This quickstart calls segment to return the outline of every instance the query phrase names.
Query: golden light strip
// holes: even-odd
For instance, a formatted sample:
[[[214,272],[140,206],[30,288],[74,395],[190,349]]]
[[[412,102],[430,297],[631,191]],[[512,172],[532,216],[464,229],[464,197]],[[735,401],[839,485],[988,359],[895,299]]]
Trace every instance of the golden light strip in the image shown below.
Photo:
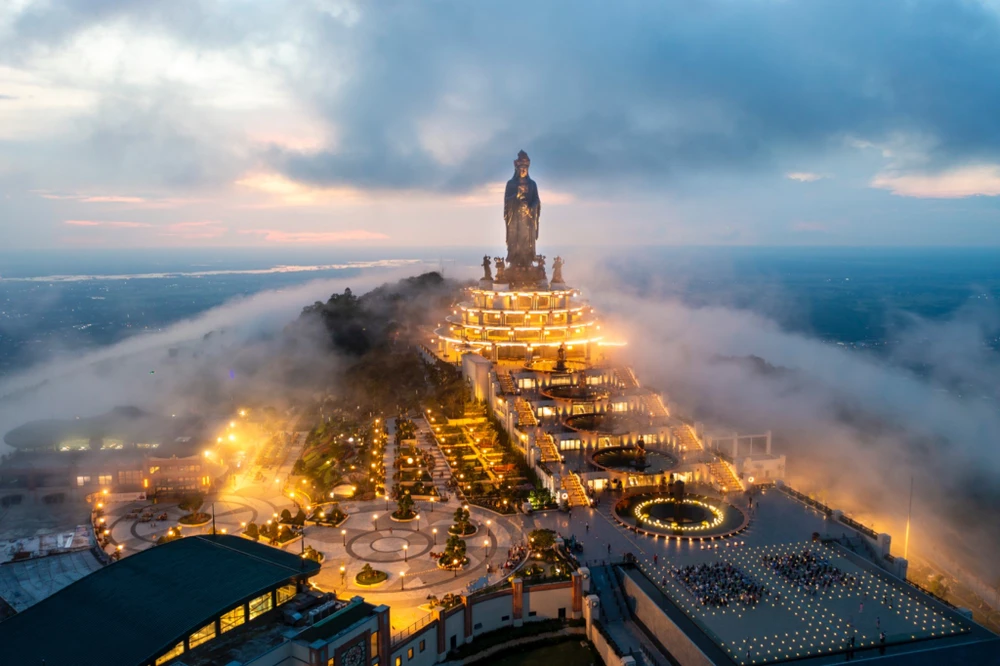
[[[713,521],[704,521],[698,526],[685,526],[674,522],[665,523],[655,518],[642,515],[642,510],[649,506],[657,504],[669,504],[676,503],[676,499],[669,497],[658,497],[641,502],[634,507],[633,515],[643,523],[662,529],[692,532],[712,529],[721,525],[724,519],[723,513],[716,507],[707,503],[693,499],[684,499],[681,503],[699,506],[709,511],[713,516]]]

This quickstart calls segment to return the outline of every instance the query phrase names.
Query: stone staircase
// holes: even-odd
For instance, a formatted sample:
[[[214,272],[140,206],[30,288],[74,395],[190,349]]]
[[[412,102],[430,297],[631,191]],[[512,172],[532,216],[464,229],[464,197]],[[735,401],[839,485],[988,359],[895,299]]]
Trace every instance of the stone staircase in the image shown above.
[[[538,440],[539,447],[541,451],[541,462],[561,462],[562,458],[552,436],[545,432]]]
[[[703,446],[694,433],[692,428],[686,424],[672,428],[672,432],[683,450],[688,451],[693,451],[702,450]]]
[[[669,417],[669,413],[660,395],[652,392],[642,397],[642,402],[645,409],[650,416],[654,418],[665,418]]]
[[[529,403],[522,398],[517,398],[515,402],[515,406],[518,416],[518,424],[523,427],[534,427],[538,425],[538,421]]]
[[[716,481],[724,493],[739,491],[744,490],[743,485],[738,478],[729,463],[722,460],[717,460],[709,464],[709,469],[712,476]]]
[[[568,493],[567,505],[571,507],[589,507],[590,503],[582,483],[578,474],[574,472],[568,472],[561,477],[561,489]]]
[[[508,371],[497,370],[497,377],[502,393],[508,395],[516,394],[516,387]]]
[[[614,372],[620,383],[624,389],[634,389],[640,386],[636,376],[631,368],[626,366],[615,368]]]

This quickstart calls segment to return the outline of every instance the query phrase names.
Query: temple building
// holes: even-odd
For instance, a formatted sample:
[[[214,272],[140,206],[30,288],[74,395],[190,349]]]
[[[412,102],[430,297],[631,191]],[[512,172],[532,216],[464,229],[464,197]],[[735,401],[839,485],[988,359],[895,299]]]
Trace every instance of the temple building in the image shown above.
[[[745,490],[749,472],[769,483],[784,476],[784,456],[772,454],[768,437],[766,450],[735,459],[724,449],[704,445],[704,427],[673,416],[663,395],[644,386],[618,352],[625,343],[603,327],[597,312],[564,277],[565,260],[555,256],[549,277],[545,257],[536,250],[541,204],[537,186],[528,175],[530,160],[523,150],[514,162],[515,174],[506,186],[504,208],[507,243],[507,256],[482,257],[483,275],[432,334],[427,354],[460,366],[477,400],[485,402],[552,492],[570,505],[588,505],[588,496],[608,486],[629,487],[666,483],[673,478],[710,485],[722,493]],[[640,465],[630,459],[639,456]]]

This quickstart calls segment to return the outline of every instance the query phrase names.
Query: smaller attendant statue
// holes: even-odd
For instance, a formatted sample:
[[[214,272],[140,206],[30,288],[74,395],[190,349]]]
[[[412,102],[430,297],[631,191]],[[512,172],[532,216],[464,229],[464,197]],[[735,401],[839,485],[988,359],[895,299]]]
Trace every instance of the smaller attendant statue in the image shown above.
[[[563,283],[562,269],[564,262],[560,256],[558,256],[554,259],[553,266],[553,272],[552,283]]]
[[[544,280],[546,277],[545,263],[546,257],[539,254],[535,256],[534,262],[535,266],[534,265],[535,270],[538,275],[540,280]]]
[[[565,372],[566,368],[566,348],[563,342],[557,349],[557,355],[556,372]]]
[[[492,281],[492,277],[491,268],[492,264],[489,256],[485,255],[483,258],[482,266],[484,269],[484,275],[483,279],[487,281]]]
[[[506,281],[505,276],[505,266],[504,261],[502,257],[495,257],[496,281],[501,283]]]

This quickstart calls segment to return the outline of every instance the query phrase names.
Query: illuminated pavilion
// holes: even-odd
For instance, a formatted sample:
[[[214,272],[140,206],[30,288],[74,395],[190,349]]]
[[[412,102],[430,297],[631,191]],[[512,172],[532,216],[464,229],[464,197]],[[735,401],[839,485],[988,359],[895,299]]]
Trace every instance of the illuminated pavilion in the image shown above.
[[[493,361],[506,361],[543,364],[546,360],[554,364],[559,356],[559,348],[563,347],[566,361],[571,368],[589,365],[597,348],[604,342],[600,322],[592,307],[580,298],[580,292],[561,283],[550,283],[518,286],[483,278],[477,287],[468,290],[467,299],[457,304],[442,326],[435,331],[439,353],[446,357],[475,352]]]

